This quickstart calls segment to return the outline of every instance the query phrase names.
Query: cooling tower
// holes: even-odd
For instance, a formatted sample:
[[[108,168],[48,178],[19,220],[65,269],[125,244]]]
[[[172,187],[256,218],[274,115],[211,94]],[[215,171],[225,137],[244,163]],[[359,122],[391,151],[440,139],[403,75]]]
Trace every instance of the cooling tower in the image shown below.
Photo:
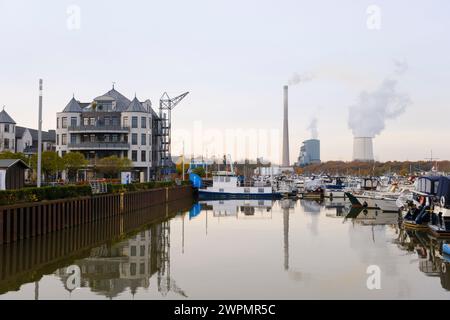
[[[358,161],[372,161],[374,160],[373,151],[373,138],[369,137],[355,137],[354,139],[353,150],[353,160]]]
[[[284,109],[283,130],[283,140],[282,161],[282,166],[285,167],[289,167],[290,163],[289,156],[289,140],[288,119],[288,86],[284,86]]]

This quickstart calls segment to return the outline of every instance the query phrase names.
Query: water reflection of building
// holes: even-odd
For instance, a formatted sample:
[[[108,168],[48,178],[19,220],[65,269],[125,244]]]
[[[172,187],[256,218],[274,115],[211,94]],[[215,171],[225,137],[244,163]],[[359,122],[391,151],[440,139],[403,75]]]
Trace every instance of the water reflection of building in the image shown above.
[[[239,200],[220,200],[204,201],[200,202],[207,215],[209,210],[213,212],[213,217],[225,217],[248,218],[271,218],[273,202],[272,200],[266,200],[260,199],[256,200],[250,199],[243,199]]]
[[[128,239],[114,244],[105,244],[91,250],[90,256],[84,259],[75,261],[74,265],[80,267],[81,275],[80,287],[89,287],[92,291],[110,298],[116,297],[128,289],[134,295],[139,288],[149,289],[150,283],[150,278],[157,275],[158,291],[165,295],[171,290],[185,296],[184,292],[176,287],[175,283],[170,278],[170,222],[165,222],[152,226],[148,229],[139,233]],[[55,272],[61,277],[67,291],[71,291],[69,283],[71,274],[65,267]]]

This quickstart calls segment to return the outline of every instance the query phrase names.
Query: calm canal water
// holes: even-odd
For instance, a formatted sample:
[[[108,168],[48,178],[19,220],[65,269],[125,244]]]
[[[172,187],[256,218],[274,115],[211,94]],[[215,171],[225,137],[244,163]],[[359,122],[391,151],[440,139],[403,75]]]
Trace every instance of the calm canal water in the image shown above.
[[[339,201],[321,203],[303,200],[259,201],[210,201],[175,209],[165,207],[151,208],[139,219],[130,215],[114,221],[100,223],[29,241],[0,247],[0,299],[249,299],[450,299],[450,266],[440,254],[441,241],[424,234],[402,230],[399,226],[397,214],[374,212],[349,213],[349,204]],[[379,268],[381,289],[369,290],[367,286],[368,268],[375,265]]]

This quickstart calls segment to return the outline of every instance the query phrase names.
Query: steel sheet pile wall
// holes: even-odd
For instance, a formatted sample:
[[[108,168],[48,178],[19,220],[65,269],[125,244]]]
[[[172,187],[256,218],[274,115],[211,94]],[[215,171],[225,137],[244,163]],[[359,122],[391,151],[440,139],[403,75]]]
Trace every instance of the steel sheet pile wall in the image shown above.
[[[83,224],[108,218],[146,208],[151,206],[185,198],[192,196],[192,187],[188,186],[179,186],[181,187],[166,188],[118,194],[99,195],[91,197],[40,202],[0,207],[0,244],[14,242],[20,240],[42,235],[67,228]]]

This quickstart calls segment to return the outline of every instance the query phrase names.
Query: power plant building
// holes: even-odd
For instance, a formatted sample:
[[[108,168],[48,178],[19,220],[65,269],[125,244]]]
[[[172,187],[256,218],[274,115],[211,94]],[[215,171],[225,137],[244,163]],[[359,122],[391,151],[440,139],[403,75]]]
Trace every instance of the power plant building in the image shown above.
[[[305,166],[311,164],[316,164],[321,163],[320,156],[320,140],[316,139],[312,139],[304,141],[300,149],[300,154],[298,160],[298,165],[301,166]]]
[[[373,148],[373,139],[370,137],[356,137],[354,138],[353,149],[353,160],[356,161],[368,161],[366,162],[374,161]]]

